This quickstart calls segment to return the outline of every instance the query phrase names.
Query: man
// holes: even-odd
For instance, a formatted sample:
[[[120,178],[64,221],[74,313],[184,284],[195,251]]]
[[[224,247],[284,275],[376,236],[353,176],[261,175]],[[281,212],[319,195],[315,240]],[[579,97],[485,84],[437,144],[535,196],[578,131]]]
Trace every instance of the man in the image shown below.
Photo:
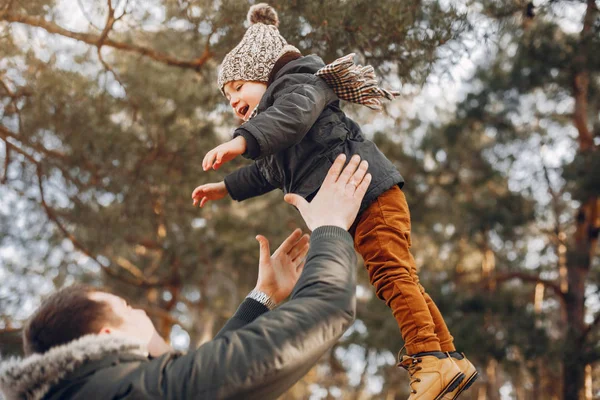
[[[294,232],[269,260],[266,239],[260,238],[262,259],[257,286],[214,340],[187,354],[174,353],[158,335],[145,313],[128,306],[125,300],[111,294],[82,287],[72,289],[71,295],[81,300],[76,307],[60,296],[49,299],[31,319],[24,330],[26,359],[7,361],[0,369],[0,388],[8,399],[144,399],[148,398],[189,399],[275,399],[300,379],[339,338],[352,322],[355,315],[355,256],[352,239],[347,231],[354,220],[371,179],[366,163],[355,155],[344,169],[345,156],[341,155],[332,166],[320,190],[310,204],[298,195],[287,194],[284,200],[297,207],[312,233],[311,246],[302,272],[297,279],[307,244],[298,231]],[[47,322],[55,318],[67,325],[68,334],[57,337],[48,328]],[[291,292],[290,300],[276,309],[268,311]],[[70,321],[82,321],[84,317],[91,321],[86,327]],[[54,312],[48,312],[47,303]]]

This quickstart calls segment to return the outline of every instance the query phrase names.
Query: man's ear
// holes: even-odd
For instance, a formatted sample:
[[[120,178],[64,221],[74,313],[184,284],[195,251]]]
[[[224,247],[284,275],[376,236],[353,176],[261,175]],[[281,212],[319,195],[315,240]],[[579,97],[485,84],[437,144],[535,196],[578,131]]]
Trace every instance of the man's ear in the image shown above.
[[[103,326],[98,333],[99,335],[106,334],[110,334],[114,333],[114,329],[111,328],[107,326]]]

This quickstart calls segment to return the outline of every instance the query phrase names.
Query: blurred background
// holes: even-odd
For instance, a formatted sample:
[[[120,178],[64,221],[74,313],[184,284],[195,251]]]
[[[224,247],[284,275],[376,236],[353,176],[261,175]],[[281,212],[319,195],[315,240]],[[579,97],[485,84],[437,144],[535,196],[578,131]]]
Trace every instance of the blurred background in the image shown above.
[[[270,2],[279,13],[281,34],[305,54],[316,53],[327,62],[354,51],[359,61],[375,66],[383,86],[403,92],[382,114],[345,104],[344,109],[396,165],[406,180],[405,191],[412,213],[413,247],[422,282],[441,309],[458,345],[478,367],[481,378],[460,398],[476,400],[515,399],[600,399],[600,266],[597,242],[600,224],[600,17],[597,0],[294,0]],[[20,353],[20,327],[44,297],[56,289],[79,281],[105,287],[146,309],[160,333],[180,349],[195,348],[213,337],[256,282],[258,258],[257,233],[267,236],[274,250],[297,225],[307,230],[294,209],[283,202],[281,191],[241,203],[225,200],[200,209],[192,208],[191,192],[197,185],[222,179],[226,173],[248,162],[239,159],[217,172],[202,172],[200,162],[207,151],[228,138],[238,124],[216,84],[217,65],[245,34],[245,16],[252,2],[224,0],[0,0],[0,352],[4,357]],[[403,342],[391,312],[374,295],[362,266],[358,265],[358,319],[342,339],[283,399],[405,399],[408,395],[408,373],[394,366]]]

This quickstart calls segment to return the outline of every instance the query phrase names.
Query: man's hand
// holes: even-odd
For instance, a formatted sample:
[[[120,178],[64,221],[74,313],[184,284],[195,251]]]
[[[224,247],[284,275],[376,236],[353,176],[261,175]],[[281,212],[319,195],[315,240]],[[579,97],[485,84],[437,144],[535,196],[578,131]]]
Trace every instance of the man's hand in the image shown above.
[[[256,238],[259,242],[260,246],[260,255],[258,279],[255,289],[263,292],[269,296],[275,303],[279,303],[289,296],[297,281],[304,267],[304,259],[308,252],[309,248],[309,234],[302,235],[301,229],[296,229],[280,246],[271,256],[270,249],[268,240],[263,235],[257,235]]]
[[[203,207],[207,201],[212,200],[218,200],[228,195],[228,192],[225,185],[224,181],[216,183],[211,183],[202,185],[195,188],[192,194],[193,204],[195,206]]]
[[[216,170],[223,164],[232,160],[246,151],[246,139],[242,136],[238,136],[238,137],[216,147],[208,152],[204,158],[202,165],[205,172],[211,168]]]
[[[360,157],[354,154],[347,166],[343,168],[346,158],[344,154],[340,154],[336,159],[317,194],[310,203],[300,196],[295,194],[286,194],[284,200],[290,204],[294,205],[300,212],[308,227],[313,231],[320,226],[331,225],[348,230],[356,218],[362,200],[371,181],[371,174],[367,174],[368,165],[367,161],[360,162]]]

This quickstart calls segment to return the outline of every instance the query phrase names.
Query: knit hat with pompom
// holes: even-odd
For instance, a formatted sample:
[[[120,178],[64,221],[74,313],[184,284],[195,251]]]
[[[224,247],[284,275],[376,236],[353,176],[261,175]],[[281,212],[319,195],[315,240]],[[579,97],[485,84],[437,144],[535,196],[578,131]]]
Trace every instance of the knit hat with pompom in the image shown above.
[[[287,44],[286,40],[282,37],[278,30],[279,20],[277,13],[272,7],[265,3],[259,3],[250,8],[247,17],[250,26],[239,44],[225,56],[219,70],[218,79],[218,85],[222,92],[225,84],[231,81],[239,80],[267,82],[271,70],[281,55],[290,52],[300,53],[298,49],[293,46]]]

